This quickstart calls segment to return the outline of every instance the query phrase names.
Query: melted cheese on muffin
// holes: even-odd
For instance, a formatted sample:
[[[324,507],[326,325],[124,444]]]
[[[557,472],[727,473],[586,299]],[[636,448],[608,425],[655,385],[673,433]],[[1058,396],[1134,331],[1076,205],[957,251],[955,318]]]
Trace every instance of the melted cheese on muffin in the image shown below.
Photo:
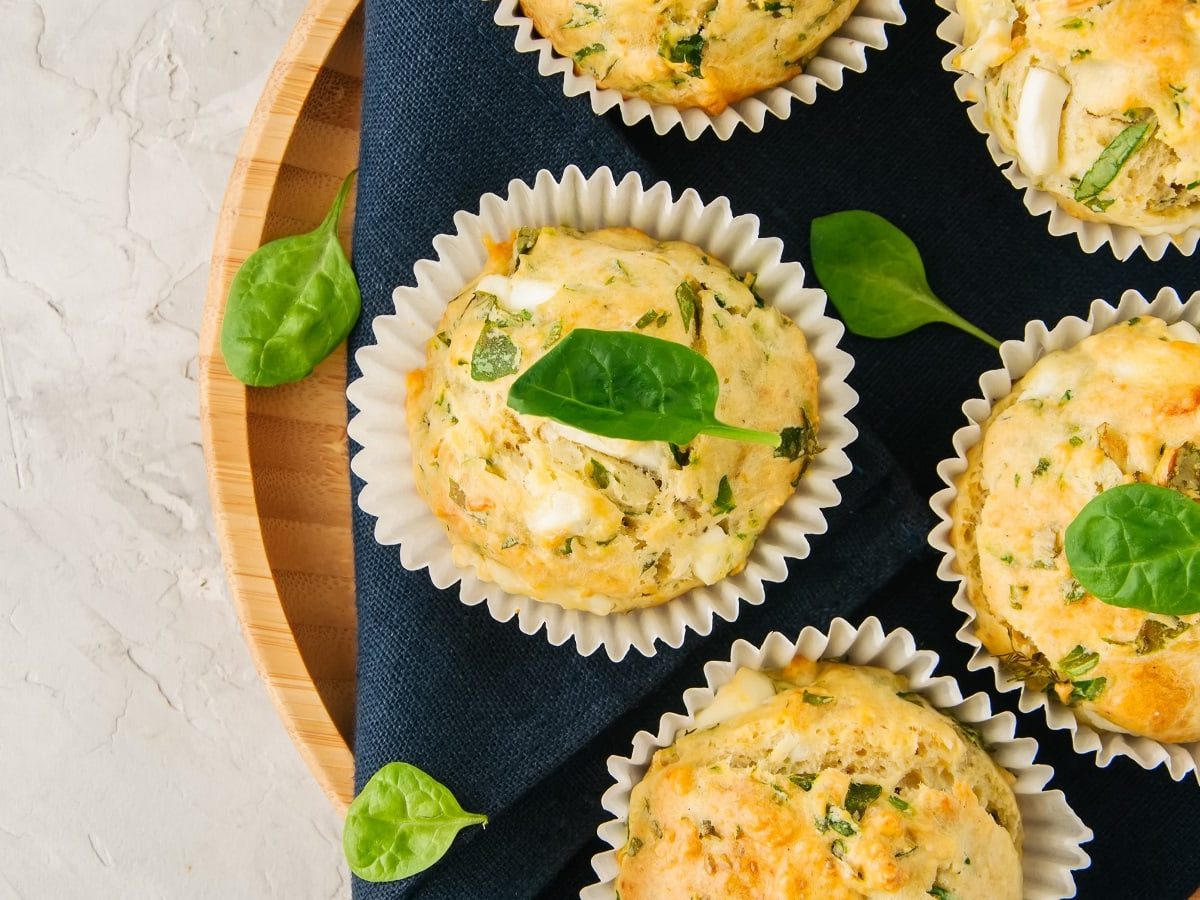
[[[721,112],[728,104],[797,76],[822,42],[845,23],[858,0],[742,0],[720,3],[710,0],[590,0],[521,0],[538,32],[549,39],[559,53],[574,60],[577,69],[594,77],[602,87],[616,89],[624,95],[679,107],[699,107],[714,115]]]
[[[959,0],[958,7],[965,23],[964,50],[955,60],[956,66],[984,80],[986,120],[1003,148],[1020,160],[1022,170],[1039,187],[1053,194],[1068,211],[1081,218],[1131,226],[1145,233],[1176,232],[1200,224],[1200,6],[1189,0]]]
[[[515,241],[493,247],[484,273],[448,305],[437,336],[428,344],[427,365],[409,376],[407,408],[417,488],[449,533],[454,561],[513,593],[601,614],[660,604],[700,584],[711,584],[742,569],[758,535],[794,489],[816,447],[817,369],[800,328],[754,295],[752,276],[739,276],[695,246],[678,242],[658,242],[633,229],[608,229],[585,234],[564,228],[523,229]],[[637,332],[688,345],[712,362],[721,384],[717,416],[730,424],[778,432],[791,428],[793,452],[703,435],[682,449],[664,443],[607,439],[544,418],[518,414],[505,404],[512,381],[572,329],[578,327]]]
[[[797,659],[784,670],[764,673],[742,668],[697,718],[697,729],[655,753],[647,772],[631,793],[627,843],[618,852],[617,890],[622,900],[673,897],[772,900],[959,897],[1016,900],[1023,894],[1020,855],[1022,827],[1010,776],[985,753],[975,734],[908,691],[905,678],[880,669]]]
[[[1064,530],[1097,492],[1139,480],[1172,487],[1200,501],[1200,335],[1186,322],[1169,327],[1161,320],[1147,317],[1116,325],[1072,347],[1043,356],[996,406],[968,460],[953,511],[953,539],[971,600],[980,614],[975,627],[983,643],[1007,665],[1011,677],[1028,679],[1036,690],[1048,685],[1085,720],[1166,741],[1200,740],[1200,627],[1200,616],[1177,618],[1110,606],[1087,594],[1072,576],[1063,550]]]

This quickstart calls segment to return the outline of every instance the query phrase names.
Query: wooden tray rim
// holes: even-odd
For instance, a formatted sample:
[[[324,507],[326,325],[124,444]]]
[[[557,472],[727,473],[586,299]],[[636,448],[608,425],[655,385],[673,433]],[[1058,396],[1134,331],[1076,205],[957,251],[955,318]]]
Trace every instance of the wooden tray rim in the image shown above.
[[[219,349],[221,316],[231,280],[244,259],[261,244],[267,211],[295,123],[319,71],[361,0],[311,0],[277,60],[245,132],[223,200],[214,241],[200,337],[199,391],[203,442],[215,527],[234,605],[254,662],[287,729],[312,773],[339,812],[343,815],[353,795],[354,755],[334,723],[311,678],[282,605],[272,573],[260,527],[253,487],[247,420],[247,390],[226,371]],[[217,430],[213,410],[221,410],[221,430]]]

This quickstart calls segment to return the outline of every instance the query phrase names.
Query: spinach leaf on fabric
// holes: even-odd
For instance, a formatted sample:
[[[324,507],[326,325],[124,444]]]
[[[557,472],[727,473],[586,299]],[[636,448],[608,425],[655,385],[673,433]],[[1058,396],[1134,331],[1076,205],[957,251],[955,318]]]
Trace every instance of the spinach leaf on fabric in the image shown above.
[[[349,807],[343,834],[343,848],[351,870],[359,877],[372,882],[396,881],[425,870],[442,858],[461,829],[476,824],[487,825],[487,816],[465,812],[448,788],[418,768],[407,763],[393,762],[382,767],[367,783]]]
[[[884,338],[902,335],[924,325],[938,322],[953,325],[998,349],[999,342],[951,310],[934,294],[927,281],[923,262],[915,245],[905,234],[885,219],[871,212],[851,210],[820,217],[812,221],[810,246],[814,268],[821,284],[851,332],[865,337]]]

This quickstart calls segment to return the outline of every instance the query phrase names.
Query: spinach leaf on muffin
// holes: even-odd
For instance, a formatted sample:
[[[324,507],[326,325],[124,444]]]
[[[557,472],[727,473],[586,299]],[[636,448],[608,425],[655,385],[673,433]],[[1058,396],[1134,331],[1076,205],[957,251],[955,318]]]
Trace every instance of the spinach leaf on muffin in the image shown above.
[[[635,333],[576,328],[520,376],[509,389],[507,404],[519,413],[548,417],[564,424],[605,437],[685,445],[703,434],[778,447],[781,439],[778,433],[736,427],[719,421],[714,414],[720,386],[715,369],[701,354],[678,343]]]
[[[1087,591],[1108,604],[1170,615],[1186,615],[1200,612],[1200,504],[1172,489],[1143,482],[1114,487],[1099,494],[1082,509],[1066,530],[1065,548],[1071,571]]]

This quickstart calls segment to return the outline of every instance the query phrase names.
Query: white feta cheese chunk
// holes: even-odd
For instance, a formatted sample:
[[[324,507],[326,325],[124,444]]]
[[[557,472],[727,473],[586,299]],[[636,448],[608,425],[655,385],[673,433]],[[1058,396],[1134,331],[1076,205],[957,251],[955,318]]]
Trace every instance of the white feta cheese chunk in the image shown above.
[[[983,0],[983,2],[960,5],[960,12],[964,20],[963,51],[955,61],[957,67],[982,79],[989,69],[1001,65],[1013,55],[1012,38],[1012,26],[1018,16],[1012,0]]]
[[[542,426],[542,434],[545,439],[561,438],[615,458],[621,459],[650,470],[661,471],[666,464],[667,448],[664,443],[615,439],[592,434],[557,422],[549,421]]]
[[[1006,22],[992,19],[983,28],[977,41],[968,48],[960,55],[958,63],[961,68],[980,78],[984,77],[989,69],[1000,65],[1012,55],[1010,35],[1012,26]]]
[[[707,585],[712,585],[725,576],[732,567],[732,555],[740,546],[740,541],[726,534],[721,528],[714,525],[707,529],[696,538],[693,547],[692,572]]]
[[[476,286],[476,291],[493,294],[503,304],[508,303],[512,288],[512,281],[506,276],[494,274],[482,277]]]
[[[507,309],[516,311],[533,310],[551,298],[561,289],[562,285],[540,279],[526,278],[515,275],[511,277],[495,274],[491,274],[483,277],[476,286],[476,290],[495,295],[500,304]]]
[[[513,277],[512,282],[512,289],[506,307],[515,310],[533,310],[550,299],[561,289],[561,285],[542,280]]]
[[[1027,74],[1019,102],[1016,126],[1017,151],[1023,170],[1028,174],[1037,177],[1049,174],[1058,167],[1062,113],[1071,88],[1069,84],[1057,74],[1035,66]]]
[[[554,490],[548,494],[537,499],[527,513],[526,523],[531,533],[544,540],[551,540],[583,532],[589,523],[588,507],[576,493],[563,490]]]

